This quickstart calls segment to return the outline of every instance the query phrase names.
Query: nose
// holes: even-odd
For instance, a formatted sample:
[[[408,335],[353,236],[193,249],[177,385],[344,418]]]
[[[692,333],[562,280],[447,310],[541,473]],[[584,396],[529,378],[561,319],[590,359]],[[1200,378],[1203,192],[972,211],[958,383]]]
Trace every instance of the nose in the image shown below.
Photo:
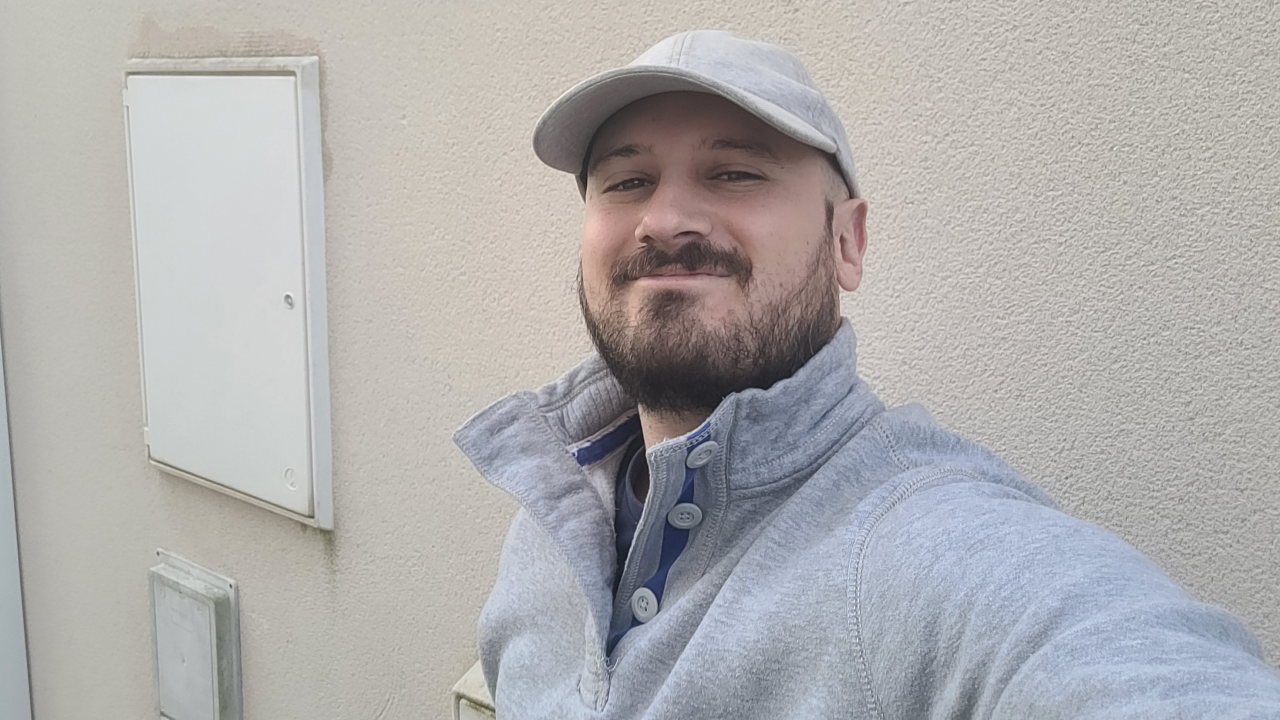
[[[648,199],[644,212],[636,228],[636,240],[645,245],[653,245],[668,251],[688,241],[709,236],[712,230],[712,224],[706,203],[700,199],[695,189],[687,185],[674,181],[659,180]]]

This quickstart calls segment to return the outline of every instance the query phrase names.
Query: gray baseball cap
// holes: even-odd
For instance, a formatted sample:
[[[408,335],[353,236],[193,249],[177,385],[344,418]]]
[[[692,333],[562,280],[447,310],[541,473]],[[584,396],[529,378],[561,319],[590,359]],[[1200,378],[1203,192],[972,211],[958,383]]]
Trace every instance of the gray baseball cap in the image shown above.
[[[675,91],[694,91],[714,94],[726,98],[791,138],[835,156],[852,197],[859,197],[855,168],[844,127],[823,94],[816,87],[799,59],[784,49],[771,44],[741,39],[727,32],[702,30],[678,33],[659,42],[625,67],[607,71],[581,82],[558,98],[541,116],[532,135],[536,155],[552,168],[579,175],[593,135],[608,118],[630,103],[648,96]],[[585,193],[582,177],[578,176],[579,190]]]

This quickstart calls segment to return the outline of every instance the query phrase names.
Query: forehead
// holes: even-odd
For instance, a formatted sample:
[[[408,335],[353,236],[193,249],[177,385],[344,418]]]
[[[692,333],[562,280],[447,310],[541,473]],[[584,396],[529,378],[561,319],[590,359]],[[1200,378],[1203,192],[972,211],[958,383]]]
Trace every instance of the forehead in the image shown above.
[[[616,145],[627,143],[660,145],[664,142],[701,142],[710,138],[727,137],[753,140],[767,146],[776,154],[795,157],[813,149],[783,134],[732,102],[719,96],[695,92],[669,92],[643,98],[622,108],[602,124],[592,143],[590,156],[594,157]]]

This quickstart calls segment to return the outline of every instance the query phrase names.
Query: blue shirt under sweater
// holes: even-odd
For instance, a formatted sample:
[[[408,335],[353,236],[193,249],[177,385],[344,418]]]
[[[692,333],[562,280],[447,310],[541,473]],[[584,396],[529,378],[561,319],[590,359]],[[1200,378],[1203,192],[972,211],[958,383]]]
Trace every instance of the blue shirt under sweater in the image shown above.
[[[616,595],[619,580],[644,508],[644,502],[637,498],[635,491],[638,478],[648,472],[642,436],[638,435],[630,441],[620,464],[617,476],[615,495],[615,514],[616,548],[619,571],[614,575],[613,586]]]

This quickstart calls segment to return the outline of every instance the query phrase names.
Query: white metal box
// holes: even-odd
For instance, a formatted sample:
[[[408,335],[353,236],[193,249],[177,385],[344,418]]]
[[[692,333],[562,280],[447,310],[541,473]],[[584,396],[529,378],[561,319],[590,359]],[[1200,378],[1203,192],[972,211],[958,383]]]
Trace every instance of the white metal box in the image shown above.
[[[150,461],[162,469],[321,528],[333,527],[318,58],[138,59],[126,64],[124,96],[144,408],[144,439]]]

